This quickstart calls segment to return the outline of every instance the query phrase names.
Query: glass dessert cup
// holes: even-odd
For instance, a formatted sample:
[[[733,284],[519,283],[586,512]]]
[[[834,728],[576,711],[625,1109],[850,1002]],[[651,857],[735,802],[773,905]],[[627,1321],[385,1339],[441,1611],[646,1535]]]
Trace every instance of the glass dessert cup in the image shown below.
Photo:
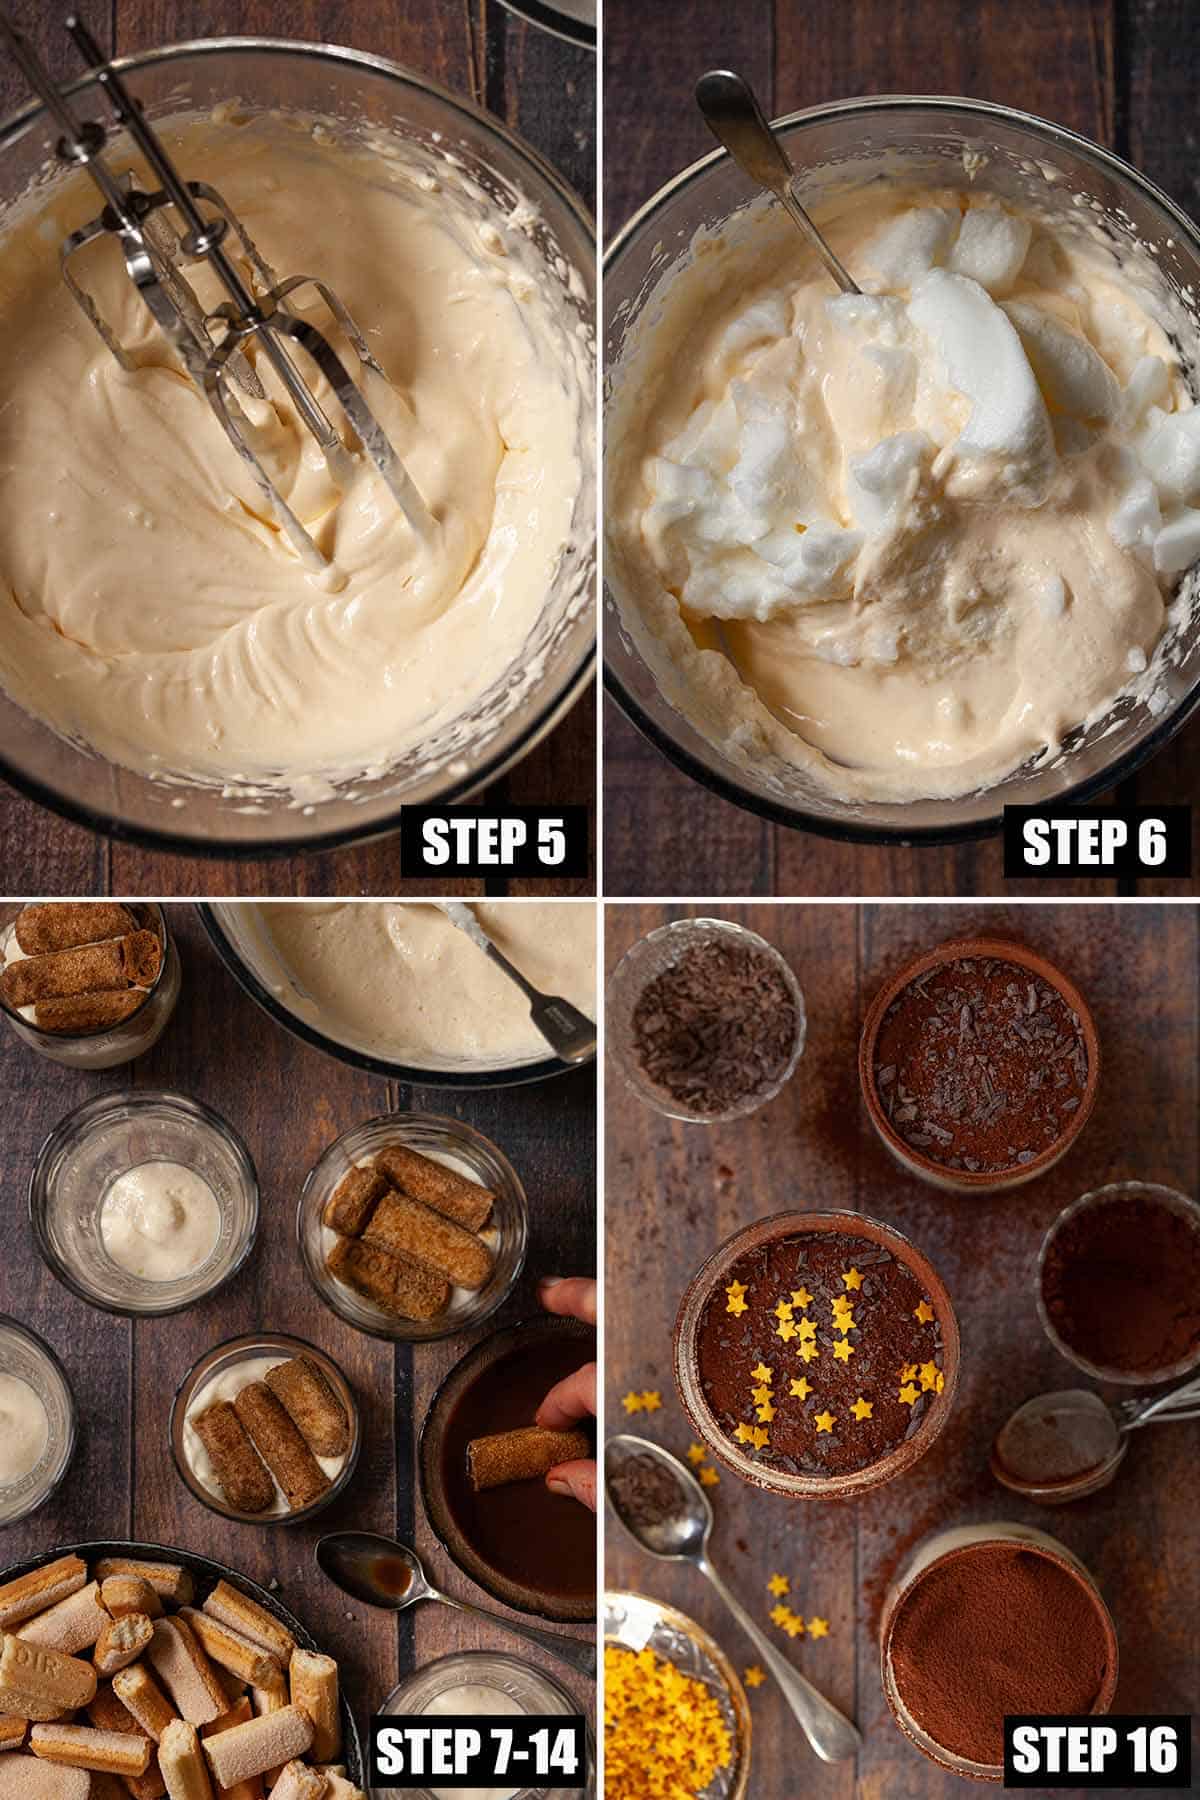
[[[359,1411],[354,1392],[338,1364],[318,1346],[283,1333],[258,1332],[227,1340],[205,1353],[193,1364],[176,1391],[169,1416],[168,1441],[178,1475],[195,1499],[210,1511],[226,1519],[257,1526],[291,1526],[311,1519],[337,1499],[351,1483],[359,1457],[362,1439]],[[199,1392],[212,1380],[235,1369],[239,1363],[270,1356],[281,1358],[304,1356],[318,1367],[345,1410],[350,1423],[350,1443],[342,1468],[330,1478],[329,1488],[309,1505],[292,1510],[256,1514],[237,1510],[203,1483],[192,1467],[188,1452],[188,1438],[195,1435],[187,1424],[188,1409]]]
[[[1189,388],[1200,386],[1200,332],[1180,295],[1200,284],[1200,231],[1161,191],[1121,160],[1064,128],[1002,106],[956,98],[888,96],[839,102],[786,116],[777,127],[797,169],[800,197],[811,207],[843,183],[900,179],[919,187],[962,187],[966,159],[972,192],[1061,217],[1064,229],[1085,219],[1119,249],[1137,243],[1169,288],[1179,316],[1172,326]],[[666,696],[654,670],[645,630],[624,595],[617,551],[606,560],[605,658],[607,686],[629,718],[666,757],[712,792],[778,823],[850,841],[903,845],[963,841],[1000,829],[1003,806],[1081,803],[1132,773],[1170,740],[1200,703],[1200,609],[1192,604],[1156,654],[1163,705],[1120,698],[1105,718],[1070,734],[1061,753],[1026,764],[998,784],[954,798],[894,802],[840,799],[780,757],[750,759],[709,736]],[[700,227],[715,227],[756,197],[757,191],[724,152],[715,152],[681,172],[644,206],[616,237],[605,259],[605,363],[610,390],[619,384],[621,360],[643,315],[651,317],[657,284]],[[1180,591],[1193,603],[1200,583],[1193,568]]]
[[[958,1381],[960,1346],[958,1324],[947,1290],[931,1264],[911,1242],[891,1226],[856,1212],[783,1212],[750,1224],[726,1240],[693,1277],[680,1304],[674,1331],[674,1373],[679,1398],[697,1434],[725,1465],[756,1488],[794,1498],[842,1499],[868,1492],[907,1472],[936,1441],[950,1416]],[[725,1433],[710,1404],[700,1374],[699,1341],[707,1303],[727,1283],[735,1266],[751,1253],[775,1241],[818,1233],[847,1234],[886,1250],[918,1279],[931,1303],[941,1335],[944,1385],[909,1436],[874,1462],[853,1472],[822,1476],[773,1468],[756,1461]]]
[[[1044,1294],[1043,1279],[1049,1253],[1065,1226],[1084,1212],[1093,1212],[1115,1201],[1144,1199],[1168,1209],[1189,1224],[1200,1238],[1200,1205],[1188,1197],[1161,1184],[1125,1181],[1107,1185],[1082,1195],[1063,1210],[1050,1226],[1040,1248],[1036,1272],[1036,1300],[1039,1318],[1047,1338],[1060,1355],[1092,1379],[1108,1383],[1146,1387],[1177,1380],[1200,1368],[1200,1339],[1186,1356],[1168,1365],[1135,1371],[1094,1363],[1065,1340],[1053,1322]]]
[[[592,680],[594,656],[595,485],[585,442],[582,483],[567,544],[518,666],[505,668],[462,717],[408,751],[385,771],[348,780],[315,809],[297,806],[287,792],[265,797],[257,791],[250,807],[244,788],[152,780],[60,736],[0,690],[0,775],[30,798],[92,829],[159,848],[247,856],[331,847],[396,830],[401,806],[461,800],[510,769],[558,723]],[[594,314],[596,276],[593,225],[583,204],[539,155],[484,111],[419,74],[378,57],[346,49],[259,37],[223,38],[185,43],[114,61],[153,120],[179,111],[210,109],[235,97],[245,109],[302,111],[400,135],[420,146],[454,154],[479,187],[507,214],[522,195],[538,217],[532,235],[548,289],[560,302],[565,319],[590,331]],[[0,126],[0,205],[13,201],[44,173],[52,133],[39,107],[28,107]],[[67,87],[80,118],[106,118],[109,110],[90,75]]]
[[[139,1010],[118,1024],[75,1034],[44,1031],[25,1019],[0,996],[0,1011],[10,1029],[33,1051],[64,1066],[98,1070],[125,1064],[147,1052],[160,1038],[174,1011],[181,985],[180,961],[164,908],[154,903],[130,905],[137,919],[158,934],[163,952],[159,973]],[[8,932],[25,903],[11,900],[0,905],[0,941],[7,940]]]
[[[478,1547],[456,1513],[447,1485],[447,1465],[458,1468],[459,1410],[481,1379],[486,1380],[493,1367],[514,1352],[534,1346],[550,1354],[562,1346],[578,1348],[571,1358],[574,1367],[594,1355],[595,1331],[577,1321],[552,1315],[540,1315],[483,1338],[449,1372],[434,1396],[422,1427],[418,1448],[421,1495],[430,1527],[459,1569],[493,1597],[516,1610],[559,1623],[588,1623],[596,1618],[596,1591],[572,1589],[552,1593],[526,1572],[500,1568]],[[508,1491],[517,1496],[521,1513],[527,1513],[533,1489],[541,1489],[540,1482],[511,1483]],[[489,1432],[516,1428],[533,1422],[528,1416],[489,1420],[483,1429]],[[547,1496],[557,1509],[582,1509],[577,1502],[557,1496]],[[521,1529],[527,1538],[537,1531],[532,1519],[522,1518]],[[546,1374],[544,1391],[548,1391],[562,1372]],[[595,1556],[594,1519],[588,1528]],[[571,1525],[588,1523],[570,1512]],[[461,1465],[465,1475],[465,1443]]]
[[[377,1711],[382,1716],[423,1717],[436,1701],[464,1688],[487,1688],[510,1696],[520,1713],[550,1716],[574,1714],[578,1709],[575,1699],[561,1683],[539,1667],[513,1654],[487,1650],[472,1650],[447,1654],[411,1673],[395,1687]],[[556,1786],[520,1787],[513,1790],[513,1800],[569,1800],[569,1792]],[[431,1790],[425,1786],[408,1790],[415,1800],[432,1800]],[[589,1769],[586,1793],[593,1794],[591,1731],[588,1735]],[[371,1789],[374,1800],[385,1800],[391,1789]],[[578,1795],[581,1789],[571,1788],[570,1793]]]
[[[1056,1539],[1036,1529],[1007,1521],[949,1528],[925,1540],[891,1584],[884,1601],[880,1622],[881,1676],[884,1695],[896,1724],[910,1742],[933,1762],[957,1775],[997,1783],[1003,1780],[1002,1766],[973,1762],[940,1745],[913,1718],[899,1695],[891,1654],[894,1631],[902,1605],[925,1575],[946,1559],[985,1545],[1014,1545],[1039,1552],[1079,1582],[1091,1600],[1105,1643],[1107,1662],[1105,1681],[1093,1712],[1098,1715],[1108,1712],[1117,1687],[1118,1649],[1114,1623],[1092,1575],[1076,1557]]]
[[[240,1137],[219,1115],[198,1101],[168,1092],[136,1091],[104,1095],[74,1110],[56,1125],[39,1149],[30,1180],[29,1211],[37,1248],[53,1274],[78,1297],[103,1310],[128,1316],[159,1316],[184,1310],[225,1285],[243,1267],[254,1245],[259,1219],[259,1189],[253,1161]],[[100,1212],[111,1182],[139,1165],[159,1160],[179,1163],[201,1175],[216,1198],[221,1218],[218,1240],[206,1260],[189,1274],[167,1282],[143,1279],[117,1264],[106,1251],[100,1235]]]
[[[656,929],[635,943],[619,962],[606,987],[607,1048],[626,1083],[643,1102],[664,1116],[709,1125],[748,1116],[776,1097],[791,1078],[804,1051],[807,1023],[803,994],[789,963],[773,945],[735,922],[718,918],[681,918]],[[646,986],[676,962],[697,942],[722,939],[758,950],[768,957],[783,979],[796,1009],[795,1043],[785,1067],[776,1079],[732,1108],[717,1112],[694,1112],[650,1081],[638,1061],[634,1043],[633,1012]]]
[[[0,1373],[20,1379],[31,1388],[45,1409],[48,1429],[47,1442],[36,1465],[15,1481],[0,1487],[0,1527],[15,1524],[40,1508],[57,1489],[68,1471],[76,1445],[76,1410],[70,1383],[56,1355],[40,1337],[8,1315],[0,1315]]]
[[[426,1066],[387,1061],[328,1030],[317,1029],[288,1005],[285,998],[290,977],[260,922],[252,902],[203,904],[200,910],[205,927],[223,962],[247,994],[275,1021],[304,1042],[355,1067],[410,1085],[452,1088],[482,1088],[532,1083],[569,1073],[573,1067],[550,1055],[514,1064],[466,1064],[459,1062]]]
[[[1047,959],[1022,944],[1005,939],[975,938],[948,941],[910,960],[879,989],[867,1012],[859,1043],[859,1079],[870,1122],[888,1151],[905,1171],[934,1186],[963,1195],[992,1193],[1021,1186],[1048,1171],[1066,1154],[1087,1124],[1094,1106],[1101,1070],[1101,1050],[1092,1012],[1076,985]],[[1026,1163],[991,1172],[950,1168],[906,1141],[892,1125],[876,1079],[876,1050],[881,1029],[891,1004],[918,979],[946,963],[971,959],[1003,961],[1031,974],[1055,990],[1078,1017],[1088,1056],[1088,1073],[1085,1093],[1068,1126],[1054,1143]]]
[[[414,1113],[395,1113],[370,1120],[343,1134],[328,1147],[305,1180],[297,1212],[297,1236],[304,1268],[319,1297],[346,1323],[377,1338],[426,1343],[471,1330],[492,1316],[510,1294],[524,1266],[528,1234],[528,1209],[524,1189],[514,1169],[498,1148],[464,1121]],[[484,1287],[473,1293],[454,1288],[447,1311],[429,1320],[407,1319],[384,1311],[331,1275],[324,1259],[336,1236],[322,1223],[326,1204],[349,1169],[395,1142],[434,1159],[444,1155],[497,1196],[484,1234],[495,1233],[495,1266]]]

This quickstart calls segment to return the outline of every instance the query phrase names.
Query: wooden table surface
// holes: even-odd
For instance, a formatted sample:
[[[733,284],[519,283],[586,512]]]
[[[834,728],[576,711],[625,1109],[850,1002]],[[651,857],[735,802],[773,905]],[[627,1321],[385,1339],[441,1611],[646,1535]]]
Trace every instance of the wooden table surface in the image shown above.
[[[439,1382],[465,1351],[491,1331],[537,1313],[536,1282],[543,1275],[594,1272],[594,1071],[585,1070],[526,1087],[469,1091],[409,1088],[357,1070],[299,1042],[255,1007],[220,963],[192,906],[168,909],[182,960],[182,998],[155,1050],[124,1068],[89,1075],[42,1060],[0,1026],[0,1103],[5,1121],[0,1166],[10,1214],[0,1272],[0,1309],[42,1335],[62,1359],[76,1395],[81,1443],[58,1495],[30,1519],[0,1531],[0,1567],[73,1540],[132,1537],[214,1556],[265,1585],[278,1581],[279,1595],[341,1666],[344,1689],[361,1727],[406,1671],[455,1648],[486,1648],[524,1653],[562,1677],[587,1706],[587,1686],[549,1657],[503,1631],[430,1603],[393,1617],[343,1597],[316,1569],[312,1548],[322,1533],[339,1528],[378,1530],[415,1544],[433,1581],[457,1596],[505,1612],[451,1563],[425,1521],[416,1475],[416,1438]],[[486,1326],[436,1343],[395,1347],[355,1331],[317,1300],[302,1268],[295,1238],[295,1209],[306,1172],[336,1135],[388,1111],[422,1111],[465,1118],[501,1146],[521,1176],[529,1199],[531,1230],[527,1264],[514,1293]],[[231,1286],[182,1314],[156,1321],[112,1317],[71,1296],[40,1262],[25,1215],[25,1194],[36,1149],[59,1119],[89,1098],[126,1089],[170,1089],[205,1101],[240,1131],[258,1168],[262,1209],[257,1248]],[[227,1521],[194,1501],[175,1471],[167,1443],[168,1415],[176,1386],[199,1355],[224,1339],[270,1327],[316,1342],[342,1366],[361,1404],[364,1440],[360,1465],[348,1493],[305,1525],[259,1527]]]
[[[958,94],[1012,105],[1073,128],[1132,161],[1193,216],[1200,214],[1200,180],[1191,133],[1179,124],[1191,112],[1200,55],[1195,0],[905,0],[754,0],[731,7],[722,0],[608,0],[605,19],[605,139],[604,234],[606,241],[662,182],[714,146],[690,93],[704,67],[731,66],[747,74],[771,116],[834,99],[869,93]],[[906,850],[844,844],[775,826],[706,792],[659,755],[608,699],[605,709],[605,892],[621,895],[777,895],[886,896],[1101,894],[1118,892],[1116,882],[1004,883],[999,839],[958,847]],[[1150,766],[1121,788],[1121,805],[1200,800],[1200,720],[1194,720]],[[1143,880],[1138,894],[1188,892],[1188,883]]]
[[[1078,1194],[1124,1176],[1160,1181],[1192,1195],[1200,1191],[1198,925],[1194,907],[758,906],[712,908],[757,930],[788,957],[805,995],[809,1040],[793,1081],[775,1101],[748,1120],[712,1128],[667,1121],[630,1096],[608,1110],[606,1165],[606,1429],[639,1431],[682,1454],[694,1436],[673,1390],[671,1329],[686,1282],[717,1245],[747,1222],[781,1210],[851,1208],[896,1225],[928,1255],[947,1285],[961,1325],[963,1356],[956,1407],[942,1436],[909,1474],[858,1502],[790,1502],[752,1490],[726,1470],[710,1493],[716,1516],[712,1561],[790,1660],[858,1723],[866,1744],[857,1769],[818,1764],[772,1682],[752,1691],[754,1800],[960,1800],[966,1788],[913,1750],[892,1722],[881,1693],[876,1628],[883,1591],[913,1546],[933,1531],[960,1522],[1008,1518],[1040,1526],[1076,1551],[1094,1572],[1117,1623],[1122,1668],[1114,1712],[1194,1713],[1200,1688],[1200,1581],[1195,1502],[1197,1423],[1140,1432],[1112,1488],[1063,1509],[1039,1509],[998,1487],[986,1468],[990,1440],[1015,1406],[1038,1393],[1087,1382],[1049,1346],[1036,1317],[1032,1271],[1043,1232],[1058,1211]],[[978,929],[1014,936],[1043,951],[1075,978],[1094,1010],[1104,1058],[1099,1104],[1082,1137],[1053,1172],[1005,1198],[955,1199],[902,1174],[871,1131],[857,1090],[856,1045],[864,1009],[887,975],[915,951]],[[606,1518],[606,1583],[672,1602],[714,1632],[741,1672],[757,1658],[700,1575],[642,1555],[609,1513]],[[776,1570],[790,1577],[794,1610],[831,1620],[828,1639],[789,1641],[768,1622],[767,1578]],[[649,929],[690,909],[638,906],[606,908],[608,966]],[[622,1395],[661,1389],[663,1410],[626,1418]]]
[[[83,13],[104,48],[123,55],[194,37],[261,34],[346,45],[397,60],[435,78],[499,116],[534,145],[593,207],[595,196],[595,55],[520,21],[494,0],[424,0],[412,5],[384,5],[368,0],[134,0],[94,0]],[[249,861],[156,853],[103,837],[61,819],[0,783],[0,831],[5,841],[9,892],[204,896],[208,894],[394,894],[400,891],[397,838],[331,852]],[[490,803],[543,805],[595,803],[596,699],[591,689],[556,729],[515,769],[486,792]],[[60,77],[78,74],[78,59],[61,26],[66,7],[14,0],[13,12]],[[26,102],[29,94],[18,73],[0,58],[0,117]],[[594,880],[570,884],[512,883],[506,892],[595,892]],[[460,890],[483,892],[483,883],[469,883]]]

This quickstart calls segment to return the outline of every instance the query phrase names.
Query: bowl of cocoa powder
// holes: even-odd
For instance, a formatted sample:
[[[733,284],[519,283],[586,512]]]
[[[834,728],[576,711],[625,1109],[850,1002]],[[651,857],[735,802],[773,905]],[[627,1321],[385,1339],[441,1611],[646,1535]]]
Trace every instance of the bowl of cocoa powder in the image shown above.
[[[746,1116],[774,1098],[793,1074],[805,1046],[806,1016],[802,991],[788,963],[768,941],[734,922],[716,918],[685,918],[662,926],[637,942],[616,966],[607,989],[607,1044],[614,1063],[637,1096],[664,1116],[710,1125]]]
[[[928,1758],[956,1774],[999,1783],[1003,1778],[1003,1722],[1006,1715],[1102,1715],[1110,1709],[1117,1684],[1118,1654],[1114,1624],[1091,1573],[1058,1540],[1032,1528],[1000,1521],[943,1530],[921,1545],[887,1594],[880,1622],[881,1672],[885,1697],[900,1731]]]
[[[1082,1371],[1097,1380],[1146,1385],[1177,1379],[1200,1367],[1200,1206],[1183,1194],[1158,1184],[1127,1180],[1094,1190],[1069,1205],[1050,1226],[1039,1255],[1037,1301],[1043,1327],[1057,1350]]]
[[[864,1022],[859,1051],[860,1082],[871,1122],[889,1152],[907,1171],[936,1186],[960,1193],[987,1193],[1023,1185],[1056,1164],[1079,1136],[1092,1112],[1100,1074],[1100,1049],[1093,1016],[1076,984],[1038,952],[1008,939],[972,938],[946,942],[908,962],[876,995]]]

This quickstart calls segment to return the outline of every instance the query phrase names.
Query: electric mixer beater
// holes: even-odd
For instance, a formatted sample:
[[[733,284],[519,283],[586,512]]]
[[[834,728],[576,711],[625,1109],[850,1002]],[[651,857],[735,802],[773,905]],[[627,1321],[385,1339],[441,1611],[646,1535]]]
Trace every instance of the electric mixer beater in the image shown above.
[[[65,239],[60,254],[63,280],[120,365],[134,365],[69,265],[72,257],[101,238],[116,237],[131,281],[208,402],[292,546],[310,569],[325,570],[327,561],[276,486],[251,444],[252,428],[232,386],[260,402],[267,393],[245,350],[256,343],[322,452],[331,476],[341,489],[352,479],[354,458],[288,353],[289,340],[309,355],[342,409],[354,440],[374,465],[413,532],[427,542],[437,525],[370,405],[325,334],[284,304],[303,286],[315,289],[357,356],[366,376],[384,374],[344,305],[320,278],[301,274],[279,281],[218,192],[201,181],[184,181],[145,115],[80,18],[69,16],[64,25],[114,114],[160,185],[154,192],[140,189],[132,173],[117,177],[104,159],[109,134],[100,122],[79,122],[65,93],[54,83],[25,36],[0,11],[0,37],[61,134],[55,149],[61,163],[84,169],[106,202],[101,214]],[[183,269],[202,264],[211,269],[229,298],[213,309],[205,309]],[[254,284],[249,286],[225,246],[230,229],[242,247]]]

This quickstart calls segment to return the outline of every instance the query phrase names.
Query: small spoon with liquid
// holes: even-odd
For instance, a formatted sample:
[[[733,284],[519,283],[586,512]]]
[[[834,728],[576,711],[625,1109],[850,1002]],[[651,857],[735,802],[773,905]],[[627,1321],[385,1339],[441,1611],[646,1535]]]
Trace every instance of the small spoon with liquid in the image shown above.
[[[992,1473],[1001,1484],[1026,1497],[1048,1505],[1063,1504],[1101,1490],[1112,1481],[1126,1453],[1131,1432],[1148,1423],[1200,1417],[1200,1379],[1193,1379],[1163,1394],[1120,1402],[1110,1407],[1092,1390],[1072,1389],[1037,1396],[1017,1409],[994,1439],[990,1461]]]
[[[342,1591],[365,1604],[398,1612],[425,1599],[433,1600],[491,1622],[541,1647],[584,1676],[594,1678],[598,1667],[595,1643],[563,1636],[468,1603],[439,1590],[429,1580],[416,1551],[386,1536],[367,1532],[347,1531],[325,1535],[316,1544],[316,1560],[322,1572]]]

